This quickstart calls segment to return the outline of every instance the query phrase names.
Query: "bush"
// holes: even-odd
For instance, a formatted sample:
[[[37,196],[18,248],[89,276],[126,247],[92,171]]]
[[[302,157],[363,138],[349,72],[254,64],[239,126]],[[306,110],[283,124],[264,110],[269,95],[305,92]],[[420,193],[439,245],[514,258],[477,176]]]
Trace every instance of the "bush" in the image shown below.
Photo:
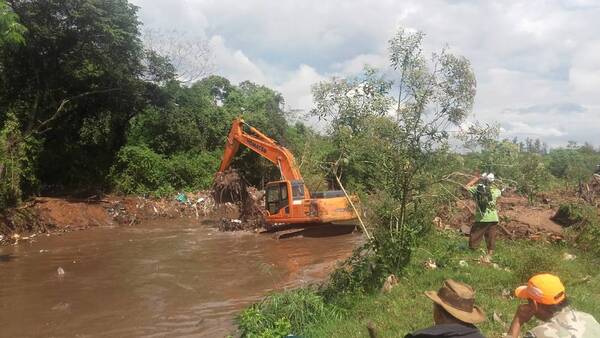
[[[145,194],[162,195],[172,193],[174,189],[167,180],[167,162],[163,157],[142,144],[141,146],[125,146],[118,152],[116,160],[110,171],[110,180],[113,184],[115,189],[119,192],[127,194]]]
[[[400,274],[409,261],[413,250],[419,242],[431,229],[434,208],[415,199],[413,207],[409,208],[403,227],[398,216],[398,201],[385,193],[379,192],[363,200],[368,201],[366,208],[371,211],[369,218],[370,224],[374,224],[373,238],[354,252],[352,256],[333,272],[327,285],[320,291],[328,301],[345,294],[359,292],[372,292],[380,289],[386,277],[392,274]]]
[[[590,206],[579,203],[566,203],[560,205],[553,219],[560,224],[564,226],[573,226],[584,225],[593,221],[597,218],[595,208]]]
[[[117,159],[111,170],[110,178],[116,191],[127,194],[150,194],[156,196],[163,196],[172,194],[177,190],[197,190],[209,188],[219,163],[219,157],[216,152],[188,153],[182,153],[167,157],[158,154],[144,145],[136,146],[129,145],[122,148],[117,155]]]
[[[37,177],[34,172],[36,156],[39,150],[39,142],[35,139],[31,137],[23,136],[20,130],[19,122],[14,114],[8,113],[3,127],[0,131],[0,210],[18,205],[21,201],[22,196],[32,190],[36,190],[38,183]]]
[[[169,183],[174,187],[179,190],[198,191],[196,190],[206,189],[210,187],[220,162],[220,153],[214,152],[203,152],[201,153],[183,153],[174,155],[166,161],[167,172]]]
[[[340,310],[333,306],[325,303],[324,299],[313,290],[304,288],[288,292],[274,294],[266,298],[261,302],[253,305],[242,312],[237,319],[240,330],[243,337],[282,337],[291,333],[300,334],[313,323],[328,318],[338,318],[342,316]]]
[[[554,218],[555,221],[565,225],[572,226],[570,233],[572,242],[573,241],[580,247],[600,255],[600,218],[598,214],[597,208],[583,203],[567,203],[560,206]]]

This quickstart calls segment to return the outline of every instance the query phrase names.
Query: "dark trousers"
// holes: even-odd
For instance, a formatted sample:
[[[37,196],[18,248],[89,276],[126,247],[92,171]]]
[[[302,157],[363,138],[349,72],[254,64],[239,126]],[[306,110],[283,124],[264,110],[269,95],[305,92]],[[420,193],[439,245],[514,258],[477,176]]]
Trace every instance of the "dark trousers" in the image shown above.
[[[477,249],[484,236],[488,251],[495,250],[496,230],[498,222],[475,222],[472,226],[470,231],[469,244],[470,249]]]

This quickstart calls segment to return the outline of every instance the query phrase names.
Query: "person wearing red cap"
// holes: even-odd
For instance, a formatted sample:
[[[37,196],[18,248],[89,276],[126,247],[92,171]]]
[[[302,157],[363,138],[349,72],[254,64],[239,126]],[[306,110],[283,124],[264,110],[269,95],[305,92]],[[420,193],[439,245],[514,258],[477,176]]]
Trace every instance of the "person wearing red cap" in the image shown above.
[[[522,325],[530,321],[534,316],[545,323],[538,326],[525,333],[524,338],[595,338],[600,337],[600,324],[589,314],[573,310],[569,304],[564,286],[557,276],[550,274],[539,274],[530,278],[527,284],[516,289],[515,294],[518,298],[526,299],[529,303],[519,305],[508,333],[509,337],[518,338],[520,333]]]

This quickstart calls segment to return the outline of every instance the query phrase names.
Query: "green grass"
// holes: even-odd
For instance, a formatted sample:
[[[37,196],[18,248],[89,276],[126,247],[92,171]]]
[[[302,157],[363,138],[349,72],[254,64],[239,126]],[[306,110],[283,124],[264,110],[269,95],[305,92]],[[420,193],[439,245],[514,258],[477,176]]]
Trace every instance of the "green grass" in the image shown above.
[[[600,318],[600,276],[597,268],[599,259],[564,245],[551,245],[528,241],[498,241],[496,254],[493,260],[499,267],[479,264],[478,259],[482,252],[472,252],[466,248],[466,238],[451,232],[436,232],[424,241],[422,246],[416,249],[409,265],[404,271],[399,284],[388,294],[364,295],[345,300],[347,311],[344,317],[337,319],[329,319],[311,324],[304,332],[306,337],[367,337],[366,324],[372,321],[381,337],[398,337],[414,330],[432,325],[432,302],[422,294],[427,290],[437,290],[444,279],[451,278],[470,284],[476,291],[476,303],[486,311],[487,321],[478,326],[487,337],[501,337],[506,328],[503,324],[492,319],[493,313],[497,313],[508,326],[519,301],[512,296],[515,287],[526,281],[529,276],[538,272],[552,272],[558,274],[566,285],[567,293],[575,308]],[[440,266],[434,270],[425,270],[423,263],[429,258],[433,258]],[[562,255],[566,252],[577,255],[574,261],[562,261]],[[469,265],[463,268],[458,264],[462,259]]]
[[[400,277],[400,283],[388,294],[355,294],[338,297],[333,304],[325,304],[315,291],[307,289],[275,294],[245,312],[250,321],[241,316],[240,328],[259,317],[258,324],[276,329],[275,320],[289,319],[291,332],[307,337],[368,337],[366,325],[372,321],[380,337],[400,337],[409,332],[432,325],[432,303],[422,293],[427,290],[437,290],[444,279],[450,278],[470,284],[476,291],[476,303],[486,311],[487,320],[479,326],[486,337],[501,337],[509,325],[519,301],[512,296],[515,287],[522,284],[533,274],[540,272],[552,272],[558,274],[566,285],[568,296],[575,308],[587,312],[600,319],[600,285],[599,258],[566,245],[552,244],[521,240],[517,241],[499,240],[493,261],[497,266],[480,264],[478,259],[484,251],[472,252],[467,247],[467,238],[456,233],[436,231],[423,240],[421,246],[415,249],[410,262]],[[423,263],[431,258],[437,262],[438,269],[426,270]],[[576,260],[564,261],[562,257],[565,252],[576,255]],[[494,312],[501,318],[504,324],[493,319]],[[459,261],[467,261],[468,267],[460,266]]]

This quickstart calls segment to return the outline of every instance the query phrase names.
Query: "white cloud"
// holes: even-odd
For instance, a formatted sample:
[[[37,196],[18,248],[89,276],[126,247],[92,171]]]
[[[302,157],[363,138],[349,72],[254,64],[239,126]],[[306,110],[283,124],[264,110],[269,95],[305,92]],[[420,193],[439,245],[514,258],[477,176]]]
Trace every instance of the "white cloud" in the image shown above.
[[[249,80],[259,84],[267,84],[267,80],[262,70],[244,54],[241,50],[237,50],[227,47],[223,38],[217,35],[212,37],[209,42],[209,46],[216,62],[217,74],[224,76],[234,83],[238,83],[245,80]]]
[[[287,81],[276,87],[277,90],[282,93],[286,100],[286,104],[290,110],[306,110],[310,109],[312,102],[311,86],[318,82],[326,79],[323,75],[319,74],[315,69],[307,65],[302,64],[290,77]]]
[[[425,50],[429,52],[448,44],[452,51],[466,56],[472,63],[478,82],[478,90],[474,112],[475,118],[488,122],[501,121],[507,133],[522,135],[529,133],[547,137],[556,144],[571,139],[579,141],[589,140],[600,145],[600,133],[592,132],[589,123],[600,120],[600,95],[596,94],[600,86],[600,27],[597,23],[600,13],[600,2],[590,0],[475,1],[463,0],[419,0],[385,1],[353,0],[335,1],[307,0],[300,2],[289,0],[272,1],[200,0],[132,0],[141,7],[140,16],[145,25],[157,28],[185,30],[204,36],[209,40],[213,49],[215,65],[220,73],[237,82],[247,79],[273,87],[282,92],[290,108],[311,108],[310,85],[331,75],[347,75],[361,71],[365,63],[383,67],[387,62],[387,42],[398,25],[426,32]],[[570,102],[586,107],[585,111],[577,113],[548,112],[545,119],[535,114],[522,112],[529,106],[550,106]]]

